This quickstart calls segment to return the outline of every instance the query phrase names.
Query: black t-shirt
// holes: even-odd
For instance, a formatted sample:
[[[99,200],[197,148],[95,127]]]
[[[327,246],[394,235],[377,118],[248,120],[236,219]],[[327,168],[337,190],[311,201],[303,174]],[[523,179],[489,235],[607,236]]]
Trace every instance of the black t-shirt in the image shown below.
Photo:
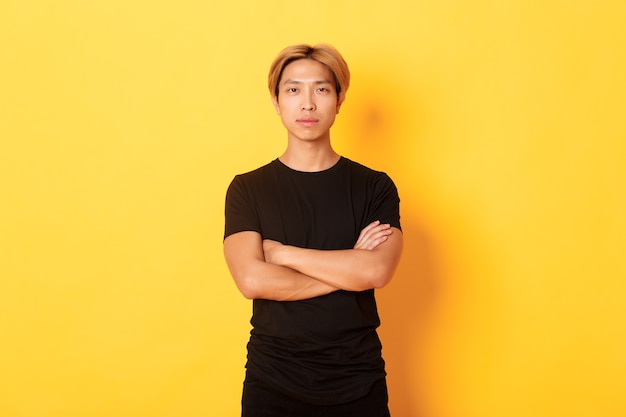
[[[353,400],[366,394],[373,383],[385,375],[380,343],[376,330],[380,323],[373,290],[354,292],[341,290],[326,295],[299,301],[276,301],[257,299],[253,300],[252,329],[248,349],[248,373],[301,400],[317,404],[335,404]],[[226,196],[225,237],[241,231],[256,231],[265,239],[275,240],[287,245],[322,250],[352,249],[363,228],[377,219],[400,229],[399,198],[395,185],[388,176],[342,157],[332,168],[318,172],[302,172],[291,169],[277,159],[259,169],[234,177]]]

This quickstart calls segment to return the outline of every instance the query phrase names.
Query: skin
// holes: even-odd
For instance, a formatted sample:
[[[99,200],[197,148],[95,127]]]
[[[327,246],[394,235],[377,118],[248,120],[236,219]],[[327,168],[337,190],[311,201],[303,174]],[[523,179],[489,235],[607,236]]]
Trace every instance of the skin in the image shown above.
[[[312,172],[319,171],[332,167],[339,159],[339,155],[333,150],[330,140],[330,130],[344,100],[344,94],[337,95],[331,71],[324,65],[316,61],[308,59],[303,59],[291,63],[284,68],[279,87],[279,95],[271,100],[287,131],[287,148],[285,152],[279,159],[288,166],[298,170]]]
[[[346,250],[316,250],[295,247],[268,240],[264,241],[259,233],[250,231],[235,233],[224,240],[224,253],[226,261],[237,287],[246,298],[253,299],[259,298],[282,301],[305,299],[327,294],[337,290],[361,291],[385,286],[391,279],[399,261],[403,245],[402,232],[398,229],[376,221],[363,229],[353,248]],[[279,86],[279,95],[271,100],[287,131],[287,149],[279,158],[283,163],[293,169],[306,172],[315,172],[331,168],[341,158],[332,148],[330,140],[330,129],[344,99],[344,94],[337,94],[332,74],[328,67],[314,60],[302,59],[285,66]]]

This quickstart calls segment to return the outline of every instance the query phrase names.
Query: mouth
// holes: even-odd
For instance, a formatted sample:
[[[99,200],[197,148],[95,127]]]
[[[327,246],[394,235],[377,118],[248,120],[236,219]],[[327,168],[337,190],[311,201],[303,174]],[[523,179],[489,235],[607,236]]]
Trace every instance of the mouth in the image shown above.
[[[304,126],[312,126],[318,123],[319,120],[311,118],[300,118],[302,119],[297,119],[296,122]]]

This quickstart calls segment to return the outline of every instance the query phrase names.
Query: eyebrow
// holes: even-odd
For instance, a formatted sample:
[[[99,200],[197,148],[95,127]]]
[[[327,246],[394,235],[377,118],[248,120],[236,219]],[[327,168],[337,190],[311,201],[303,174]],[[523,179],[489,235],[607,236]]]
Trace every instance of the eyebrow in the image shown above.
[[[281,83],[284,85],[289,84],[302,84],[306,82],[294,79],[288,79]],[[313,81],[313,84],[317,85],[324,84],[332,84],[332,82],[328,80],[324,79],[322,80],[317,80]]]

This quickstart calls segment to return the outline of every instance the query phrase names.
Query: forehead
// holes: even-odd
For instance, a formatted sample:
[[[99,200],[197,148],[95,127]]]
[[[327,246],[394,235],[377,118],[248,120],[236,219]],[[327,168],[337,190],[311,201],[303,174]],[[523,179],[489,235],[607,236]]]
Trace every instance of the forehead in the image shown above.
[[[331,70],[325,65],[312,59],[300,59],[290,63],[284,68],[281,79],[281,84],[284,84],[288,82],[323,81],[332,83],[333,77]]]

